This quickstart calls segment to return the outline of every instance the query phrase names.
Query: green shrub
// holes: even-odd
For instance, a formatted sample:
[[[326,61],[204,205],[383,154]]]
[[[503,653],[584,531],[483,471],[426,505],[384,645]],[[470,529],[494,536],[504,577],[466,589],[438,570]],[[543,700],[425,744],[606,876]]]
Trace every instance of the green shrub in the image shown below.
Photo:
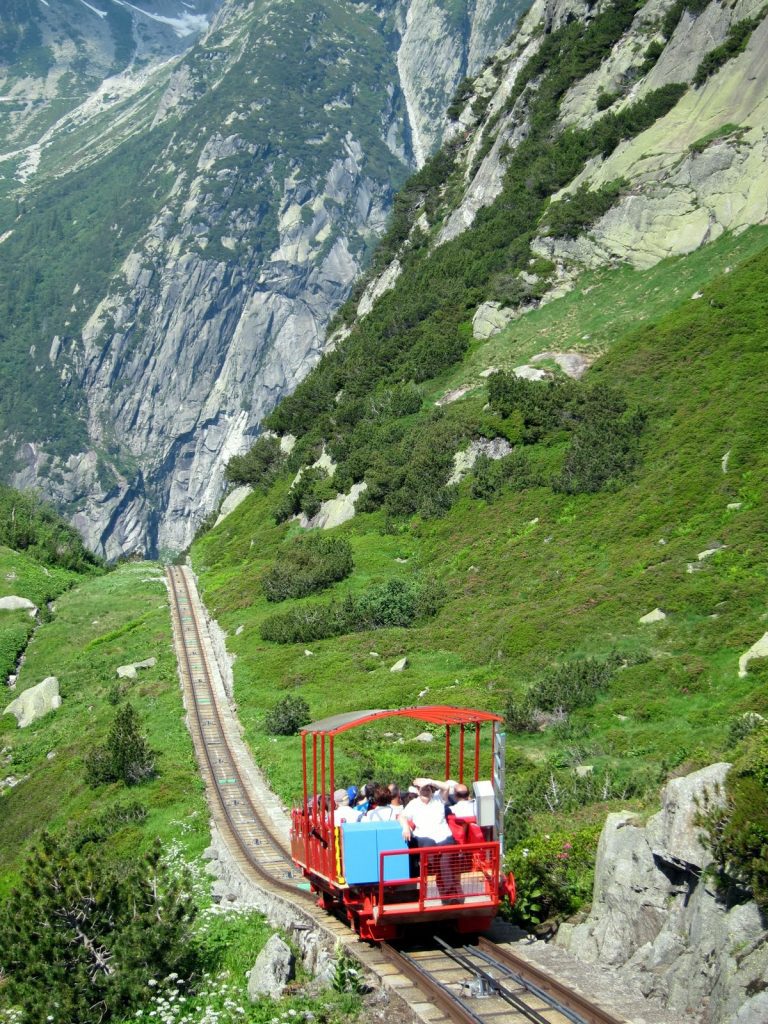
[[[639,71],[642,76],[649,73],[658,61],[665,48],[665,44],[657,40],[655,40],[650,43],[645,52],[643,62],[640,66]]]
[[[590,826],[582,829],[537,835],[515,845],[506,857],[505,870],[514,872],[517,888],[518,898],[511,909],[510,916],[512,920],[529,927],[548,919],[562,919],[571,915],[591,899],[594,879],[594,859],[601,826]]]
[[[373,586],[356,596],[348,595],[344,600],[306,606],[268,617],[261,625],[261,637],[265,640],[283,644],[301,642],[306,643],[349,633],[395,627],[408,627],[418,619],[434,616],[441,606],[445,596],[442,587],[432,579],[416,580],[391,579],[382,584]]]
[[[88,572],[103,564],[97,557],[86,549],[78,532],[68,524],[49,506],[36,495],[30,492],[19,492],[0,483],[0,544],[17,551],[24,551],[38,561],[79,572]]]
[[[192,924],[196,913],[186,876],[170,873],[160,859],[159,841],[148,855],[127,862],[112,863],[101,850],[74,849],[67,841],[45,834],[26,862],[17,887],[9,896],[0,919],[0,956],[4,993],[10,1005],[20,1007],[26,1020],[97,1024],[130,1018],[146,999],[148,981],[176,971],[188,978],[197,970],[197,946],[192,940]]]
[[[768,911],[768,728],[758,727],[745,738],[741,752],[727,774],[722,802],[704,805],[698,821],[704,829],[704,839],[714,858],[716,878],[723,896],[730,900],[751,895],[762,911]]]
[[[620,97],[622,93],[616,92],[610,92],[602,89],[597,93],[596,104],[596,109],[599,111],[604,111],[614,104]]]
[[[594,190],[587,184],[583,185],[573,194],[557,202],[550,204],[544,215],[541,231],[553,237],[575,238],[607,212],[617,201],[625,184],[621,178]]]
[[[279,438],[269,435],[261,435],[245,455],[233,456],[226,466],[225,475],[229,482],[238,485],[250,485],[266,491],[274,480],[286,458],[281,451]]]
[[[696,70],[693,81],[695,87],[701,87],[719,68],[745,50],[754,31],[760,24],[765,16],[766,7],[756,17],[739,21],[731,26],[723,43],[706,54]]]
[[[506,705],[505,716],[509,728],[513,731],[528,731],[539,728],[538,713],[545,712],[566,715],[579,708],[591,706],[598,694],[608,683],[623,660],[619,654],[613,654],[603,660],[588,658],[576,659],[554,667],[543,676],[521,697],[510,697]]]
[[[310,714],[309,707],[305,699],[300,696],[289,694],[280,700],[270,709],[265,713],[265,730],[272,735],[292,736],[296,734],[298,730],[310,722]]]
[[[92,786],[119,781],[129,786],[138,784],[155,776],[155,758],[141,733],[138,714],[133,706],[126,702],[118,707],[105,745],[93,748],[86,759],[86,782]]]
[[[534,485],[537,479],[530,466],[526,452],[521,448],[514,448],[510,454],[498,460],[493,460],[484,454],[479,455],[475,463],[470,488],[471,497],[491,502],[506,490],[521,490]]]
[[[262,579],[262,589],[269,602],[280,602],[290,598],[299,598],[320,591],[350,575],[353,570],[352,548],[347,538],[330,536],[319,533],[313,533],[308,536],[294,538],[287,547],[280,550],[276,563]]]
[[[595,387],[583,411],[581,422],[575,430],[565,459],[561,475],[554,483],[555,489],[566,493],[592,493],[608,487],[617,486],[636,465],[639,457],[639,438],[645,426],[646,416],[642,411],[627,412],[623,402],[615,393],[608,394]]]

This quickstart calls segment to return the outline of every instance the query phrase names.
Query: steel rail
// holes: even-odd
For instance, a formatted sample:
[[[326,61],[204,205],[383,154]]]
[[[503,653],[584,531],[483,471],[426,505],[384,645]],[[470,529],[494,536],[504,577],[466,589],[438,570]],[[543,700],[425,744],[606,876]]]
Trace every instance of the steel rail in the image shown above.
[[[449,1019],[457,1024],[485,1024],[482,1018],[473,1011],[428,972],[406,954],[386,942],[382,942],[380,948],[386,959],[395,966],[402,975],[406,977],[423,992],[435,1006],[442,1010]]]
[[[625,1021],[606,1010],[590,1002],[587,998],[572,990],[550,975],[504,948],[497,945],[481,935],[478,940],[477,955],[486,957],[514,974],[517,981],[549,1001],[561,1004],[561,1011],[566,1010],[589,1024],[625,1024]]]
[[[470,973],[481,979],[484,984],[500,998],[512,1006],[533,1024],[551,1024],[538,1010],[527,1005],[523,998],[505,988],[501,981],[473,963],[469,955],[481,956],[491,966],[501,966],[499,961],[495,961],[490,957],[478,953],[470,947],[464,946],[465,955],[459,953],[442,940],[435,936],[436,942],[445,954]],[[507,978],[520,983],[525,991],[530,991],[553,1008],[562,1013],[562,1008],[559,1004],[555,1005],[543,992],[525,984],[512,972],[503,967]],[[567,1014],[573,1024],[585,1024],[582,1018]]]
[[[228,830],[250,869],[258,876],[259,880],[305,901],[313,901],[311,894],[298,888],[295,883],[279,878],[255,856],[232,812],[219,777],[221,770],[214,763],[195,687],[195,672],[192,666],[188,641],[185,632],[179,595],[179,578],[183,589],[186,606],[197,649],[196,654],[200,664],[198,674],[206,687],[209,705],[205,712],[211,714],[218,735],[215,741],[229,760],[227,777],[234,779],[243,800],[256,825],[269,840],[272,850],[293,867],[288,851],[275,837],[260,810],[255,804],[245,783],[236,759],[229,746],[214,692],[208,661],[188,583],[183,572],[175,566],[167,570],[175,617],[178,624],[179,647],[182,652],[200,744],[216,797],[219,812],[224,817]]]

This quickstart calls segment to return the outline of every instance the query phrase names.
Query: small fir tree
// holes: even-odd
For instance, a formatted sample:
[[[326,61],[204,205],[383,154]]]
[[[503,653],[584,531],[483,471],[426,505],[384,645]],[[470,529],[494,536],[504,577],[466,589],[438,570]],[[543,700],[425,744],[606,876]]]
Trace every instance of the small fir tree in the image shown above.
[[[91,785],[120,781],[129,786],[138,784],[154,776],[155,772],[155,760],[153,754],[141,732],[138,713],[129,702],[118,707],[105,745],[95,747],[86,758],[86,780]]]

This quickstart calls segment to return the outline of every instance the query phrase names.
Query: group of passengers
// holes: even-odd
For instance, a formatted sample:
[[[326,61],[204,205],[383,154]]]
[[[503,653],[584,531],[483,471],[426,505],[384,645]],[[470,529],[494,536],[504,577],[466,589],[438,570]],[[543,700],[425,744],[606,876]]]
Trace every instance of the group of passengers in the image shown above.
[[[439,781],[418,777],[405,792],[394,781],[387,786],[374,783],[335,790],[333,823],[352,822],[398,821],[402,824],[403,838],[413,846],[450,845],[456,842],[447,819],[451,815],[460,818],[470,818],[475,816],[475,800],[471,798],[466,784],[452,780]]]

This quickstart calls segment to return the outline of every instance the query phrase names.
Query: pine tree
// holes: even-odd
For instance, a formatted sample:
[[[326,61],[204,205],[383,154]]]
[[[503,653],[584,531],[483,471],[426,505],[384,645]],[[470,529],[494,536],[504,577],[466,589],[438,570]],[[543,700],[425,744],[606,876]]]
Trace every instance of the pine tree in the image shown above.
[[[139,716],[134,707],[128,702],[118,708],[105,745],[95,747],[86,758],[86,781],[91,785],[120,781],[129,786],[137,784],[155,775],[155,758],[140,730]]]
[[[188,976],[195,968],[195,946],[190,937],[195,911],[185,879],[173,878],[163,864],[159,841],[147,856],[129,864],[111,864],[101,850],[87,854],[76,852],[71,844],[46,834],[27,862],[18,887],[10,895],[0,919],[0,967],[5,977],[4,993],[10,1005],[21,1007],[25,1022],[52,1021],[57,1024],[97,1024],[132,1012],[145,1000],[148,980],[175,971]]]

